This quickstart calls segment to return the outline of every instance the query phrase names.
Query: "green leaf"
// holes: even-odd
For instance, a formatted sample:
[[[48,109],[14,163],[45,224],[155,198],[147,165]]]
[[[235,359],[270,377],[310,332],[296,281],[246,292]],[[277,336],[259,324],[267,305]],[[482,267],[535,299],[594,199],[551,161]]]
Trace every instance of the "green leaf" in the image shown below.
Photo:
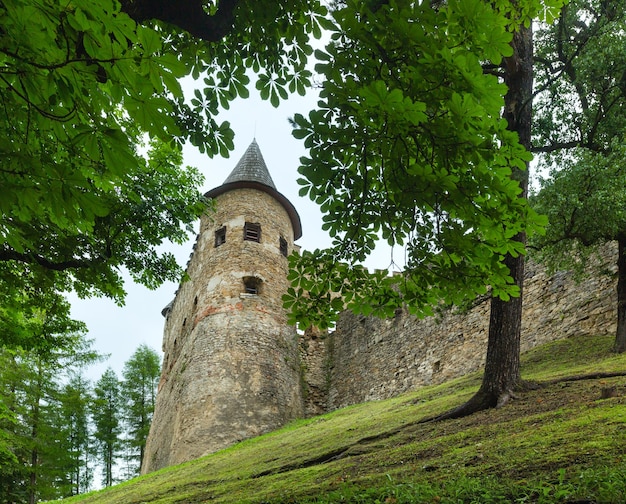
[[[151,55],[157,52],[161,49],[161,38],[158,32],[150,28],[142,26],[137,26],[137,38],[140,44],[142,45],[145,55]],[[169,63],[171,66],[171,59]]]

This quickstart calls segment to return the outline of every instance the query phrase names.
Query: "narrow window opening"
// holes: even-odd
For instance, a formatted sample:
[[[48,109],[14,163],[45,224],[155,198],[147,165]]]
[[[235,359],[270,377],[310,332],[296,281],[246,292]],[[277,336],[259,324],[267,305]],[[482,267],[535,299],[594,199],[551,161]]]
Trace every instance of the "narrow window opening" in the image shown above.
[[[222,245],[226,242],[226,227],[224,226],[215,231],[215,247]]]
[[[256,295],[260,294],[260,289],[262,281],[256,277],[243,277],[244,289],[244,293],[247,294]]]
[[[280,252],[283,256],[287,257],[288,255],[288,245],[286,240],[281,236],[279,240],[279,246]]]
[[[246,222],[244,228],[244,240],[260,242],[261,228],[260,224],[256,223],[252,223]]]

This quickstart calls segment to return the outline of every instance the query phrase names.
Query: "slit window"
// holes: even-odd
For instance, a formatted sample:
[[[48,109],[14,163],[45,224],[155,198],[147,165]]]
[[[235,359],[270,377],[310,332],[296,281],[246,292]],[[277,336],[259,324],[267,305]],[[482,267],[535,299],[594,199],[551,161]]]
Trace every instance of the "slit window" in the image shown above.
[[[288,245],[286,240],[281,236],[279,240],[279,249],[281,254],[286,257],[288,256]]]
[[[215,231],[215,247],[222,245],[226,242],[226,227],[224,226]]]
[[[261,228],[260,224],[256,223],[252,223],[246,222],[244,228],[244,240],[260,242],[261,232]]]
[[[260,278],[250,276],[250,277],[243,277],[244,289],[244,293],[247,294],[256,295],[260,294],[260,288],[262,282]]]

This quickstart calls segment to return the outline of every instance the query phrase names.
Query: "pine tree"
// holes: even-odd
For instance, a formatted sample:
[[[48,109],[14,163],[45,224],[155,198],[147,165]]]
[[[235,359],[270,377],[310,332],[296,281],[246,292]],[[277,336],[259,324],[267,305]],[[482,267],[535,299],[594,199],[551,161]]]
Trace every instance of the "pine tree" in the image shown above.
[[[121,438],[122,430],[120,385],[117,374],[109,367],[96,384],[94,390],[94,398],[91,409],[91,413],[95,429],[94,436],[96,441],[98,460],[102,467],[102,484],[109,487],[115,482],[114,471],[115,465],[122,448]]]
[[[2,371],[0,377],[1,398],[6,408],[3,423],[7,464],[1,474],[9,479],[0,494],[0,502],[26,502],[31,503],[74,495],[78,489],[73,480],[79,455],[74,450],[76,435],[84,436],[85,418],[77,400],[70,401],[67,396],[73,386],[63,383],[67,378],[65,371],[72,368],[68,360],[81,357],[69,354],[38,355],[17,350],[4,350],[2,352]]]
[[[129,455],[131,458],[130,465],[135,474],[139,473],[143,460],[145,446],[154,410],[158,383],[160,376],[160,356],[152,349],[145,344],[140,346],[125,364],[123,372],[123,383],[122,390],[125,412],[125,419],[128,430]]]
[[[27,472],[26,457],[27,453],[26,444],[26,428],[22,421],[24,413],[23,376],[14,351],[4,349],[0,351],[0,503],[27,502],[27,491],[26,480]]]
[[[92,464],[94,456],[94,450],[89,411],[92,400],[91,384],[78,372],[72,376],[61,392],[59,414],[62,430],[65,434],[68,466],[67,471],[69,478],[69,490],[68,495],[74,495],[88,491],[93,483],[93,469]]]

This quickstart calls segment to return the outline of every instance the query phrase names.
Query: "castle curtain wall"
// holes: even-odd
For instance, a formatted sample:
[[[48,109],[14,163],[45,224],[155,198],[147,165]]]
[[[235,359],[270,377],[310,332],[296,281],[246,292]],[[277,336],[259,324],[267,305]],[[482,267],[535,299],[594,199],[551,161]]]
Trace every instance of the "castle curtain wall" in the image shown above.
[[[335,332],[327,336],[326,346],[329,352],[328,372],[327,408],[331,410],[360,402],[388,398],[424,385],[436,384],[483,368],[486,349],[490,301],[486,298],[466,313],[447,311],[438,316],[418,319],[403,312],[393,319],[383,320],[346,313],[342,315]],[[605,268],[611,275],[599,275],[596,270],[589,277],[577,284],[571,272],[559,272],[551,276],[547,275],[543,267],[531,262],[527,265],[524,292],[521,348],[523,352],[543,343],[572,336],[614,334],[616,329],[616,246],[612,244],[603,250]]]

